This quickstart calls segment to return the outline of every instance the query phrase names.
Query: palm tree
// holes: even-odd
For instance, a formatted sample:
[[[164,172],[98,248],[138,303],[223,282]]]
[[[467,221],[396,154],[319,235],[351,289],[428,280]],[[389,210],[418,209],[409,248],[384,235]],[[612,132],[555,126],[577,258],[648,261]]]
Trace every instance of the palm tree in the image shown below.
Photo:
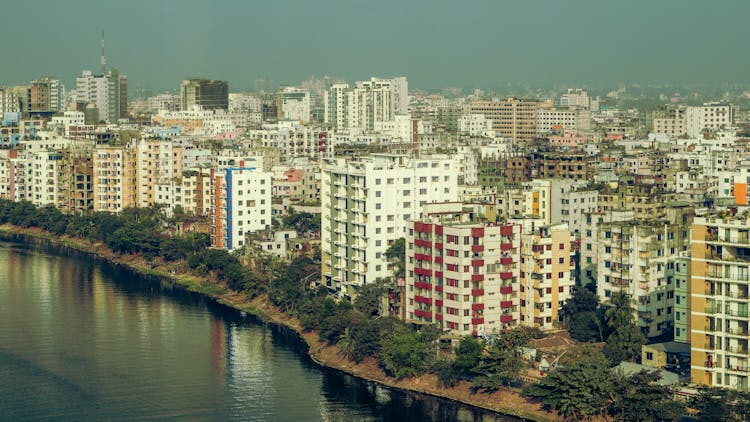
[[[609,328],[614,330],[619,327],[631,324],[634,320],[633,309],[631,306],[630,296],[625,291],[621,290],[614,293],[608,302],[608,308],[605,312],[605,319]]]

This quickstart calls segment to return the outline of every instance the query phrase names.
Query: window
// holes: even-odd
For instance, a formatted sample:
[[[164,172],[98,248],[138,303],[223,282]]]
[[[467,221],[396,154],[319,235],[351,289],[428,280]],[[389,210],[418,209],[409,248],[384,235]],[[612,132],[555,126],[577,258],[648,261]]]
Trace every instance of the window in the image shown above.
[[[646,352],[646,359],[649,360],[653,360],[653,353],[651,352]]]

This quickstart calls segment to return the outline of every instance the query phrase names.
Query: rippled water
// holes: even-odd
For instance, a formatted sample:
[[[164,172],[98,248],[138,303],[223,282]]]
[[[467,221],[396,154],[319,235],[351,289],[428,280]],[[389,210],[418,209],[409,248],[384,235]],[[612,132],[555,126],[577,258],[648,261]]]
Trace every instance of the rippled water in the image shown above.
[[[514,420],[435,398],[389,390],[316,365],[306,356],[304,346],[294,334],[282,328],[269,326],[193,294],[91,259],[80,254],[55,248],[0,242],[0,420],[243,420],[296,421],[319,420],[341,421],[378,420]]]

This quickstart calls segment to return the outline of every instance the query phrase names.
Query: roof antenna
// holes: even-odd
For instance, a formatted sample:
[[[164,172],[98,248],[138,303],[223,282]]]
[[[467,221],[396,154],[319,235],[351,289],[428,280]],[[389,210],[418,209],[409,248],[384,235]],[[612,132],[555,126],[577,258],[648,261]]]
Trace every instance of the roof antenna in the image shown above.
[[[101,67],[102,75],[104,75],[106,70],[105,45],[104,47],[104,32],[102,29],[101,36]]]

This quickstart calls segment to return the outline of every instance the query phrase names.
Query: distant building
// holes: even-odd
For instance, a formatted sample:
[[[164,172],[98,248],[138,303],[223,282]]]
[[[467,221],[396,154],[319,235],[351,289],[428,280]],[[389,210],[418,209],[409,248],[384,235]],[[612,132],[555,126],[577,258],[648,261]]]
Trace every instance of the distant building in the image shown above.
[[[228,82],[224,81],[195,78],[193,79],[183,80],[180,87],[180,110],[192,110],[196,105],[205,110],[209,110],[220,109],[227,110],[229,106]]]
[[[308,91],[293,87],[285,87],[277,93],[277,104],[278,120],[288,120],[300,122],[309,122],[311,117],[310,112],[310,94]]]
[[[586,91],[581,89],[575,89],[569,88],[566,93],[562,94],[560,98],[559,103],[561,107],[577,107],[587,109],[591,106],[591,101]]]
[[[34,116],[50,116],[56,113],[63,111],[64,101],[64,88],[58,79],[43,78],[42,79],[31,81],[28,89],[27,114]]]
[[[468,105],[468,112],[472,114],[482,114],[488,119],[492,121],[492,127],[500,136],[509,138],[515,141],[531,141],[535,139],[536,135],[536,124],[537,112],[540,102],[535,100],[511,98],[501,101],[479,101],[473,102]]]
[[[128,114],[127,76],[120,74],[116,69],[111,69],[102,74],[94,74],[90,71],[84,70],[81,76],[76,79],[76,101],[80,103],[91,103],[98,111],[98,119],[107,123],[115,123],[122,118],[127,118]]]

